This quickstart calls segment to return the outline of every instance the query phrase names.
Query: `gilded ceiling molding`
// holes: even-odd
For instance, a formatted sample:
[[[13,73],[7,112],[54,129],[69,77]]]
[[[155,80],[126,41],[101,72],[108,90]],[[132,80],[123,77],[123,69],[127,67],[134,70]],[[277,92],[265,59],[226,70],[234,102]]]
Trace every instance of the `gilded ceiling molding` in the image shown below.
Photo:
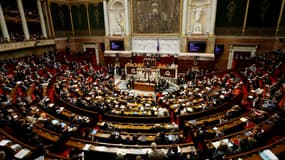
[[[211,0],[189,0],[188,5],[190,8],[197,8],[202,7],[206,8],[211,6],[212,3]]]
[[[68,4],[72,5],[77,4],[92,3],[92,4],[95,3],[95,4],[97,3],[101,3],[104,1],[102,0],[50,0],[50,2],[60,4]]]

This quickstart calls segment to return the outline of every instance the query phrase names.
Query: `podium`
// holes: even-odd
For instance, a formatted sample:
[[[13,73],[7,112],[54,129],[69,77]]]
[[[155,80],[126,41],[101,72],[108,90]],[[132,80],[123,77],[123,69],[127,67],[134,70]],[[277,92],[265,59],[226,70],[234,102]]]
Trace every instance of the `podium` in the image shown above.
[[[149,73],[149,77],[151,78],[151,77],[156,79],[160,77],[164,78],[177,79],[178,66],[172,64],[171,66],[167,65],[161,65],[148,67],[143,64],[139,64],[127,63],[125,66],[126,75],[128,76],[132,76],[138,79],[143,80],[149,80],[148,77],[145,77],[145,73]]]
[[[155,90],[155,83],[141,82],[137,81],[135,82],[134,83],[134,89],[137,90],[143,91],[154,92]]]
[[[140,63],[138,64],[128,63],[125,65],[125,69],[127,78],[131,77],[135,79],[134,84],[134,89],[144,91],[148,91],[152,92],[156,90],[155,89],[156,84],[155,84],[159,78],[163,78],[173,82],[176,83],[177,77],[178,66],[173,64],[169,66],[169,65],[148,66],[143,65],[145,64]],[[145,62],[149,64],[150,65],[154,63],[156,63],[155,59],[147,59]]]

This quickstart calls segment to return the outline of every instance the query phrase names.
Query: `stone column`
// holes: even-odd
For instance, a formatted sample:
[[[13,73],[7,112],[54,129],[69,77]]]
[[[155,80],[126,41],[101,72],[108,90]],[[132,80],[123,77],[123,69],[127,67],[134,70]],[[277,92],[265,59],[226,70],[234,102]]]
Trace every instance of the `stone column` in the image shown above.
[[[43,14],[42,3],[41,5],[41,0],[37,0],[38,13],[39,13],[40,20],[41,26],[42,34],[44,38],[47,38],[47,34],[45,22]]]
[[[130,34],[130,24],[129,21],[130,23],[129,14],[129,5],[128,1],[130,0],[124,0],[125,6],[125,34],[128,35]]]
[[[24,34],[25,40],[29,40],[30,38],[29,32],[26,19],[23,7],[22,0],[17,0],[17,4],[21,19],[22,27]]]
[[[105,34],[107,37],[110,33],[109,32],[109,21],[108,16],[109,18],[108,13],[107,1],[105,0],[103,2],[104,16],[105,30]]]
[[[99,65],[100,63],[99,51],[98,46],[99,48],[98,44],[96,44],[95,49],[96,60],[96,64]]]
[[[48,8],[47,10],[48,7],[46,1],[43,1],[43,9],[44,17],[46,17],[46,28],[48,37],[52,37],[51,28],[51,26],[48,14]]]
[[[0,18],[1,30],[4,38],[8,40],[9,41],[10,41],[10,37],[8,31],[6,23],[3,12],[1,4],[0,5]]]
[[[232,64],[234,56],[234,50],[232,44],[229,49],[229,53],[228,60],[227,69],[229,69],[227,70],[232,69]]]
[[[211,24],[210,28],[211,26],[210,31],[210,35],[214,35],[215,33],[215,26],[216,18],[217,4],[217,0],[212,0],[212,8],[211,12],[212,10],[211,15]]]
[[[188,0],[183,0],[183,8],[182,23],[182,35],[185,35],[186,33],[187,18],[187,14]]]

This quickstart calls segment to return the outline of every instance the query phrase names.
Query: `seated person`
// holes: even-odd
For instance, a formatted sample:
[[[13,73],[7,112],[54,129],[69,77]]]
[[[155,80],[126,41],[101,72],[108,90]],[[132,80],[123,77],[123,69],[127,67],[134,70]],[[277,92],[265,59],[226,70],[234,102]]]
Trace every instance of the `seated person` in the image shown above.
[[[231,153],[232,152],[230,147],[223,141],[221,141],[215,152],[213,156],[215,159],[222,159],[222,157],[226,155]]]
[[[144,134],[138,133],[137,138],[137,143],[140,144],[145,144],[146,142],[146,136]]]
[[[167,155],[167,159],[170,160],[180,160],[182,159],[182,155],[180,147],[177,145],[172,145],[168,150]]]
[[[163,144],[167,143],[167,140],[164,132],[158,132],[155,138],[155,142],[158,144]]]
[[[240,114],[241,110],[241,107],[238,105],[234,105],[231,109],[227,110],[226,115],[225,113],[225,117],[228,119],[232,119],[231,118],[235,117]]]
[[[162,160],[166,159],[166,154],[161,150],[157,148],[157,144],[154,142],[152,142],[151,145],[151,150],[148,154],[148,152],[146,153],[149,160]]]

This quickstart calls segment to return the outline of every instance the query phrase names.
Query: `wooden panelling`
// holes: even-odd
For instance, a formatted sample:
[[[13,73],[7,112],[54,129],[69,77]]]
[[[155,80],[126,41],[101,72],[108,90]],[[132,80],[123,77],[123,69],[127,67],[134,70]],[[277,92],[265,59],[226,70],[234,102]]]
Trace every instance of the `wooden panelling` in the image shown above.
[[[224,51],[222,55],[218,57],[213,61],[199,61],[198,65],[203,69],[222,71],[226,70],[228,61],[229,51],[231,45],[244,44],[251,44],[258,45],[257,55],[263,54],[262,53],[278,49],[278,48],[285,49],[285,42],[280,42],[279,37],[254,37],[234,36],[236,37],[230,36],[216,36],[216,44],[224,44]],[[71,38],[67,41],[66,37],[61,39],[56,39],[56,49],[60,50],[64,50],[66,46],[69,46],[72,52],[76,53],[77,52],[82,51],[82,44],[87,43],[105,43],[105,37],[78,37],[76,38]],[[178,72],[186,72],[192,66],[193,62],[192,58],[188,59],[189,60],[176,58],[175,63],[179,65]],[[115,57],[111,57],[104,55],[102,50],[101,56],[103,60],[103,54],[104,56],[105,65],[110,64],[114,64]],[[128,62],[130,62],[130,58],[122,55],[120,58],[120,64],[122,68]],[[109,47],[106,44],[105,47]]]
[[[216,58],[215,62],[215,66],[216,70],[221,71],[225,70],[227,67],[228,59],[230,48],[231,45],[238,44],[251,44],[258,45],[257,53],[255,54],[259,55],[265,52],[275,50],[281,47],[281,46],[278,45],[279,38],[277,39],[273,38],[269,38],[263,37],[264,38],[259,37],[253,38],[255,37],[228,37],[224,36],[226,37],[217,37],[216,40],[216,44],[224,44],[224,52],[220,57]]]
[[[115,63],[115,57],[105,56],[104,59],[105,65],[108,66],[110,64],[114,65]]]
[[[186,73],[188,69],[191,69],[193,65],[194,60],[177,59],[176,61],[178,65],[178,72],[181,73]],[[211,71],[215,70],[214,66],[215,61],[202,61],[198,60],[198,62],[197,66],[201,69]]]

